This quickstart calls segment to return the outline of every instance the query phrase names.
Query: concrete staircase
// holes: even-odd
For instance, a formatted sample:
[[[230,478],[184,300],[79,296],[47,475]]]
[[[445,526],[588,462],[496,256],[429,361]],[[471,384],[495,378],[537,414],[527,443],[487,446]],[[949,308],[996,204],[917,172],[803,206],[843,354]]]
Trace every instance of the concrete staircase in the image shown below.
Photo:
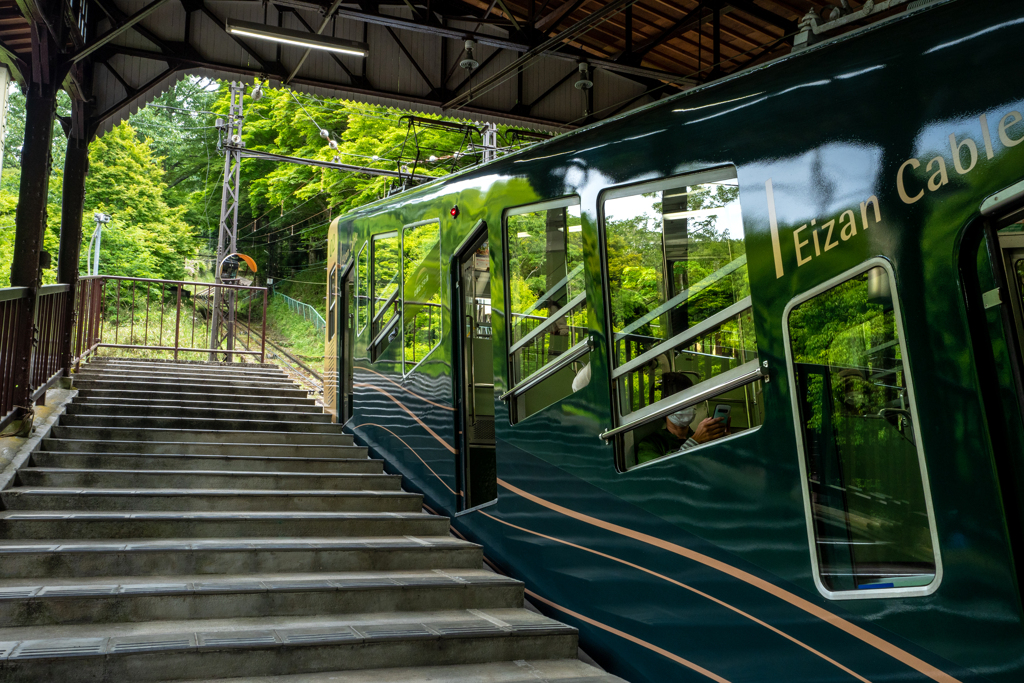
[[[15,485],[0,494],[0,681],[147,681],[188,680],[377,682],[606,683],[620,680],[577,661],[576,630],[523,608],[523,584],[482,569],[482,548],[449,536],[449,519],[423,513],[419,495],[401,491],[401,477],[387,474],[278,369],[271,366],[198,364],[97,358],[74,378],[79,396],[16,477]]]

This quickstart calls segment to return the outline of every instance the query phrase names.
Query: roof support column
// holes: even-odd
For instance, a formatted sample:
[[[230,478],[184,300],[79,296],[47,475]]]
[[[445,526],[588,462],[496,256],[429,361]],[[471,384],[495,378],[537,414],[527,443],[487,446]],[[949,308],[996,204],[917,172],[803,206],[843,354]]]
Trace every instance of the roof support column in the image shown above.
[[[21,414],[30,413],[31,379],[34,328],[33,319],[37,291],[41,281],[40,256],[46,220],[46,209],[51,161],[51,145],[58,82],[52,71],[52,61],[56,61],[57,49],[44,23],[35,23],[33,27],[32,78],[28,87],[26,106],[26,123],[21,165],[19,196],[15,219],[16,234],[11,272],[11,286],[29,288],[29,296],[18,300],[20,307],[15,330],[16,348],[13,371],[14,387],[13,403]]]
[[[70,285],[64,315],[66,323],[61,344],[60,357],[65,376],[70,375],[76,296],[78,285],[80,250],[82,239],[85,182],[88,170],[88,135],[77,122],[83,118],[78,111],[86,106],[84,102],[74,101],[72,117],[73,123],[69,136],[64,165],[60,242],[58,262],[58,281]]]

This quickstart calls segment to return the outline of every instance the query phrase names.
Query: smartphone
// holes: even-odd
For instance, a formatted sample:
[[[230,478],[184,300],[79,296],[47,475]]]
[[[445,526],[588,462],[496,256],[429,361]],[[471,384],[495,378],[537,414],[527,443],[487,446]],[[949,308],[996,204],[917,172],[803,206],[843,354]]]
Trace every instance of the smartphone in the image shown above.
[[[717,404],[714,411],[712,418],[723,418],[725,426],[728,427],[730,420],[731,406],[724,404]]]

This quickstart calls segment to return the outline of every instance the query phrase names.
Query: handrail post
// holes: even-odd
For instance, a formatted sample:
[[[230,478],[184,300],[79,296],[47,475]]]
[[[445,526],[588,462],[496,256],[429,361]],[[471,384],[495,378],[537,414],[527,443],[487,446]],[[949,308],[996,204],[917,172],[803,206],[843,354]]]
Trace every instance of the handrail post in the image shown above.
[[[178,357],[181,310],[181,305],[182,285],[178,284],[177,289],[176,312],[175,333],[175,337],[174,360],[177,361]]]
[[[267,290],[264,290],[263,303],[262,330],[261,337],[260,363],[265,363],[265,354],[266,332],[267,308],[268,294]]]

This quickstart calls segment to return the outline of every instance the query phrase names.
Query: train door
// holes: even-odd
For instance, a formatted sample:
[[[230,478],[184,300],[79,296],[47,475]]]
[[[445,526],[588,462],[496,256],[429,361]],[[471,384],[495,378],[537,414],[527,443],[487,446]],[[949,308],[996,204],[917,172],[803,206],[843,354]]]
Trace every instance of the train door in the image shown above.
[[[1020,218],[1010,223],[1000,226],[996,235],[1006,291],[1009,317],[1012,327],[1011,337],[1017,360],[1024,360],[1024,216],[1011,216],[1010,219]]]
[[[351,418],[353,411],[353,351],[355,328],[355,269],[351,262],[345,269],[338,286],[338,306],[336,323],[338,328],[336,339],[337,387],[336,391],[337,401],[337,423],[344,424]]]
[[[983,218],[966,231],[962,254],[961,269],[967,302],[967,310],[983,404],[1001,492],[1006,524],[1013,553],[1017,561],[1018,583],[1024,587],[1024,205],[1024,182],[986,200],[982,207]]]
[[[457,419],[459,423],[460,440],[461,510],[466,511],[491,502],[497,498],[494,411],[493,357],[491,323],[490,256],[485,223],[480,223],[453,259],[454,298],[453,313],[461,323],[452,327],[458,331],[456,351],[458,406]]]

